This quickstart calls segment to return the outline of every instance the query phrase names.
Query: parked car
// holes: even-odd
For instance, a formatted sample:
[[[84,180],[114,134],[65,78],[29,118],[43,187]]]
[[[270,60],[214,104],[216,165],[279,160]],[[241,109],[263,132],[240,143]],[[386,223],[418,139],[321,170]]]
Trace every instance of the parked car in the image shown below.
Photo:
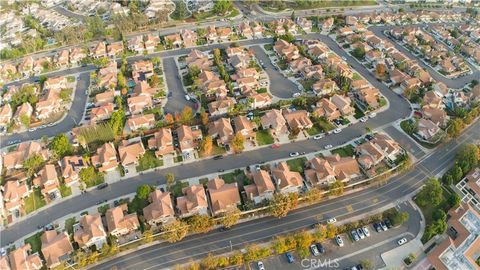
[[[337,222],[336,218],[331,218],[327,220],[327,224],[332,224],[336,222]]]
[[[335,129],[334,128],[333,133],[336,134],[341,133],[342,130],[339,128]]]
[[[362,229],[366,237],[370,237],[370,233],[367,227],[363,227]]]
[[[380,222],[380,225],[383,231],[387,231],[388,229],[388,228],[384,222]]]
[[[265,270],[265,268],[263,262],[260,261],[258,262],[257,263],[258,270]]]
[[[399,246],[403,245],[403,244],[407,243],[408,240],[404,237],[404,238],[399,239],[397,242]]]
[[[219,169],[216,171],[220,172],[224,172],[226,170],[222,169]]]
[[[103,189],[107,187],[108,187],[108,183],[102,183],[98,185],[97,188],[99,190]]]
[[[316,243],[317,248],[318,250],[321,254],[325,253],[325,249],[321,243]]]
[[[368,119],[369,118],[365,116],[361,118],[360,119],[361,122],[366,122]]]
[[[378,232],[378,233],[383,231],[383,230],[380,224],[378,223],[374,223],[373,226],[376,232]]]
[[[285,254],[287,259],[288,263],[292,263],[294,262],[294,258],[292,254],[289,252],[288,252]]]
[[[185,95],[185,99],[188,101],[192,100],[191,99],[189,95]]]
[[[330,143],[329,145],[327,145],[323,148],[325,149],[328,150],[326,149],[331,149],[333,147]]]
[[[291,157],[295,157],[299,156],[299,152],[293,152],[288,155]]]
[[[352,230],[351,233],[351,235],[354,241],[359,241],[360,239],[359,235],[358,235],[356,230]]]
[[[301,94],[302,93],[297,92],[293,94],[292,97],[295,98],[299,97]]]
[[[313,137],[314,140],[318,140],[326,136],[325,135],[324,133],[319,133],[321,134],[318,134],[314,136]]]
[[[218,156],[214,156],[213,159],[216,160],[223,159],[223,156],[221,155],[216,155]]]
[[[359,239],[364,239],[366,237],[364,233],[363,232],[362,228],[357,228],[357,231],[356,229],[358,236],[361,238]]]
[[[392,228],[393,226],[389,219],[385,219],[384,222],[388,229]]]
[[[310,250],[312,254],[312,255],[317,256],[320,254],[320,253],[317,248],[315,244],[313,244],[310,246]]]
[[[271,148],[274,149],[280,148],[280,145],[278,144],[273,144],[272,143]]]
[[[376,117],[376,113],[374,112],[372,112],[368,114],[369,118],[373,118]]]
[[[338,246],[343,247],[344,245],[344,243],[342,237],[340,235],[336,235],[335,238],[335,240]]]

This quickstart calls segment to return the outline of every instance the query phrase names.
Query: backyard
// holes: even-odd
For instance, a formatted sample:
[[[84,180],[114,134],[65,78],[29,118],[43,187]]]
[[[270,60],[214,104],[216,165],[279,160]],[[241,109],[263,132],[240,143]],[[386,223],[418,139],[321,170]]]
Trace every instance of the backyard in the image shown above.
[[[25,244],[29,243],[31,246],[31,252],[32,254],[40,251],[41,249],[41,238],[42,232],[39,232],[35,234],[24,240]]]
[[[34,188],[32,193],[24,200],[25,204],[25,210],[27,214],[32,212],[44,206],[45,206],[46,202],[45,201],[42,197],[41,192],[39,188]]]

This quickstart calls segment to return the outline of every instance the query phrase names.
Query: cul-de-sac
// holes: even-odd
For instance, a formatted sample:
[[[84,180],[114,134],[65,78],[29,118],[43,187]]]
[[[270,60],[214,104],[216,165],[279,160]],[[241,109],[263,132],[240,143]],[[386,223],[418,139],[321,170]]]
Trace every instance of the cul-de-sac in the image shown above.
[[[94,269],[102,270],[325,269],[361,270],[388,269],[439,270],[480,270],[480,59],[480,0],[1,0],[0,11],[0,270]]]

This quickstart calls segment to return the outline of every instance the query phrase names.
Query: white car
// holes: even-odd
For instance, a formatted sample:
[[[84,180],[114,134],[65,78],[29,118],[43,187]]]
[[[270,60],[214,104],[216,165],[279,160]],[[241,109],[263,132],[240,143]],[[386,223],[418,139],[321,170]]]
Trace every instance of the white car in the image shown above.
[[[310,249],[311,251],[314,256],[318,256],[320,253],[317,248],[315,244],[312,244],[310,247]]]
[[[258,270],[265,270],[265,268],[263,262],[260,261],[258,262],[257,263]]]
[[[344,245],[343,239],[342,239],[340,235],[336,235],[338,236],[335,236],[336,244],[337,242],[338,246],[343,247]]]
[[[185,95],[185,99],[188,101],[192,100],[191,99],[189,95]]]
[[[292,97],[295,98],[299,97],[301,94],[302,93],[297,92],[293,94]]]
[[[293,152],[288,155],[291,157],[295,157],[299,156],[299,153],[297,152]]]
[[[346,57],[342,56],[342,59],[345,61],[347,61]]]
[[[329,145],[327,145],[323,148],[325,149],[328,150],[326,149],[331,149],[333,147],[330,143]]]
[[[335,130],[334,128],[333,133],[337,134],[341,132],[342,130],[339,128],[336,129]]]
[[[359,119],[361,120],[359,121],[363,122],[367,122],[368,118],[369,117],[365,116]]]
[[[318,134],[313,137],[314,140],[318,140],[324,137],[325,136],[322,132],[321,134]]]
[[[364,234],[365,234],[366,237],[370,237],[370,233],[367,227],[363,227],[362,229]]]
[[[332,224],[337,222],[336,218],[331,218],[327,220],[328,225],[329,224]]]
[[[402,238],[397,241],[397,242],[399,246],[403,245],[403,244],[407,243],[407,239],[406,238]]]
[[[369,118],[372,118],[376,117],[377,114],[374,112],[372,112],[368,114]]]

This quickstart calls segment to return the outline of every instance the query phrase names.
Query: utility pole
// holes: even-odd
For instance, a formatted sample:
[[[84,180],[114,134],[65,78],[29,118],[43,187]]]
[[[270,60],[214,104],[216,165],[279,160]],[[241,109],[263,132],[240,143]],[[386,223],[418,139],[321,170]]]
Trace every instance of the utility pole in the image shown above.
[[[233,241],[229,240],[231,252],[233,252],[233,249],[232,242]]]

